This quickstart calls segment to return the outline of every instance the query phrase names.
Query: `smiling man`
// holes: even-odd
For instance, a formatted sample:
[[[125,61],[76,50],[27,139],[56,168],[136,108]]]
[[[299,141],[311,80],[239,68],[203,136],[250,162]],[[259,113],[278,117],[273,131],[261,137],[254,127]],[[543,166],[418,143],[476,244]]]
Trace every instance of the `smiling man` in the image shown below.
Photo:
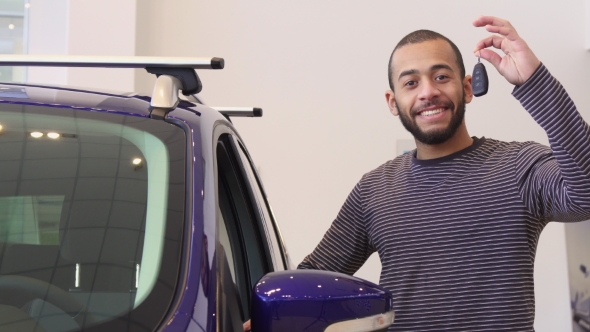
[[[355,187],[323,239],[313,252],[302,261],[298,268],[319,269],[354,274],[374,251],[378,252],[382,265],[380,283],[394,294],[395,321],[389,331],[532,331],[535,313],[533,276],[536,247],[541,231],[549,221],[577,221],[590,219],[590,129],[561,85],[538,59],[508,21],[483,15],[472,23],[477,27],[483,27],[493,34],[477,43],[474,52],[491,63],[514,87],[513,95],[548,135],[550,147],[531,142],[504,142],[488,138],[469,136],[464,119],[465,107],[472,99],[471,77],[466,75],[461,55],[455,45],[443,35],[427,30],[416,31],[403,38],[393,51],[389,65],[390,88],[385,95],[391,111],[415,138],[417,149],[387,162],[364,176]],[[500,49],[500,55],[490,48]]]
[[[464,122],[465,104],[472,100],[471,77],[466,75],[461,55],[456,46],[444,36],[428,30],[419,30],[407,36],[399,42],[390,59],[389,76],[391,90],[386,92],[387,101],[393,114],[400,117],[402,124],[415,138],[420,154],[419,159],[430,159],[443,156],[471,145],[473,141],[469,136]],[[429,152],[435,155],[421,156]],[[397,87],[397,99],[395,92]]]

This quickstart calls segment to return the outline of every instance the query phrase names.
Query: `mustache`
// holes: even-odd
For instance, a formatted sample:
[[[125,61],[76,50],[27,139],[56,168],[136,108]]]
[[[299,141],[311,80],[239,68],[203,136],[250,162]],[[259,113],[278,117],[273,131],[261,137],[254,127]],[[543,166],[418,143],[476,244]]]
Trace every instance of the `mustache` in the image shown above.
[[[451,101],[438,101],[434,100],[436,101],[430,101],[423,104],[419,106],[415,107],[410,110],[410,114],[411,116],[415,116],[421,111],[426,108],[430,107],[435,106],[439,108],[445,108],[449,109],[452,111],[456,110],[455,109],[455,104]]]

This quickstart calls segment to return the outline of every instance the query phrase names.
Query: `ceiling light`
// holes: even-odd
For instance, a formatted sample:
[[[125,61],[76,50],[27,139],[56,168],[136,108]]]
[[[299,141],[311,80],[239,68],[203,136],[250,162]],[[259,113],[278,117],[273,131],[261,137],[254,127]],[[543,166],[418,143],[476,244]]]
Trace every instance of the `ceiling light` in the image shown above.
[[[138,165],[142,163],[142,159],[140,158],[137,158],[133,159],[132,163],[135,165]]]
[[[60,137],[60,134],[55,132],[49,132],[47,135],[49,138],[56,139]]]
[[[25,8],[29,8],[30,6],[30,4],[28,3],[24,5]]]
[[[3,127],[0,123],[0,133],[3,129]]]
[[[30,135],[35,138],[39,138],[43,136],[44,134],[41,132],[31,132]]]
[[[8,28],[12,30],[12,28],[13,30],[15,26],[13,25],[15,24],[9,24]]]

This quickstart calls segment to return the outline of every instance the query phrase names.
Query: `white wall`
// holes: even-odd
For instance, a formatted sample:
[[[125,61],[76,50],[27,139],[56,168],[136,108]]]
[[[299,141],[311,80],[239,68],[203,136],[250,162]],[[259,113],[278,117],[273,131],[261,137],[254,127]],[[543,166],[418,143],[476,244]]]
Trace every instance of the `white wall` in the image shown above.
[[[28,50],[30,54],[47,54],[62,55],[67,54],[68,4],[68,0],[55,0],[50,2],[42,0],[31,0],[29,9]],[[54,68],[30,67],[27,72],[27,77],[29,82],[43,83],[61,85],[67,84],[67,69],[63,68]]]
[[[583,0],[550,2],[528,0],[514,1],[370,1],[318,1],[274,2],[261,0],[244,2],[218,1],[198,1],[198,8],[192,12],[191,30],[177,39],[170,39],[163,35],[151,35],[154,42],[172,49],[178,40],[194,38],[195,42],[183,45],[184,55],[223,56],[227,67],[221,72],[203,72],[201,76],[204,86],[202,96],[211,105],[251,105],[263,107],[266,113],[262,119],[238,119],[234,121],[244,137],[260,169],[287,243],[296,264],[313,249],[329,226],[349,192],[362,175],[395,155],[397,139],[412,138],[388,111],[383,94],[387,86],[387,60],[395,42],[414,29],[427,28],[446,34],[460,47],[469,71],[477,60],[470,54],[477,41],[487,36],[486,32],[472,27],[470,22],[482,13],[508,18],[555,76],[565,85],[586,118],[590,120],[590,98],[586,91],[590,84],[587,72],[590,59],[584,48],[584,4]],[[537,307],[535,326],[537,331],[571,331],[563,224],[552,224],[543,232],[537,254],[535,276]],[[512,88],[488,65],[491,82],[489,95],[475,100],[468,106],[467,121],[470,134],[506,140],[532,140],[548,143],[544,133],[510,95]],[[357,275],[376,281],[380,271],[378,260],[374,258]],[[179,13],[182,19],[189,15]]]
[[[103,0],[99,1],[41,0],[30,0],[29,15],[29,54],[58,55],[135,55],[136,23],[136,0]],[[134,70],[130,69],[78,68],[36,68],[30,67],[28,71],[28,81],[38,83],[76,86],[81,87],[109,89],[117,91],[134,91],[135,83]]]
[[[87,1],[69,0],[68,55],[101,55],[122,56],[135,55],[136,21],[136,0],[113,0]],[[109,69],[69,68],[68,73],[68,84],[75,86],[103,88],[122,91],[133,91],[135,82],[133,69]]]
[[[396,118],[390,115],[383,97],[387,84],[387,61],[392,48],[408,32],[421,28],[436,30],[454,40],[463,53],[469,71],[476,61],[471,52],[476,42],[487,35],[485,31],[472,28],[471,21],[482,13],[508,18],[555,76],[565,85],[586,119],[590,121],[590,95],[586,91],[590,84],[590,56],[584,48],[585,9],[583,0],[544,1],[524,0],[469,1],[465,0],[446,1],[428,0],[410,2],[379,0],[369,2],[328,0],[272,1],[253,0],[246,2],[231,1],[177,0],[173,5],[162,0],[136,2],[135,54],[141,55],[192,56],[221,56],[227,60],[224,71],[200,71],[204,87],[202,97],[212,106],[260,106],[266,111],[263,118],[234,120],[260,169],[284,236],[296,264],[313,249],[329,226],[349,192],[364,173],[395,156],[396,140],[411,138]],[[571,331],[563,224],[550,224],[542,235],[537,254],[535,276],[537,311],[535,326],[537,331]],[[490,93],[468,105],[467,124],[471,135],[491,137],[504,140],[533,140],[547,144],[545,134],[510,95],[512,88],[488,65],[491,82]],[[107,27],[109,35],[102,50],[89,43],[76,46],[79,52],[95,51],[119,55],[109,41],[118,36]],[[357,275],[377,282],[380,269],[378,261],[374,256]],[[149,93],[152,78],[138,70],[135,74],[135,88],[141,92]],[[100,10],[97,0],[76,4]],[[100,39],[103,27],[94,24],[90,31]],[[80,10],[78,20],[93,16]]]

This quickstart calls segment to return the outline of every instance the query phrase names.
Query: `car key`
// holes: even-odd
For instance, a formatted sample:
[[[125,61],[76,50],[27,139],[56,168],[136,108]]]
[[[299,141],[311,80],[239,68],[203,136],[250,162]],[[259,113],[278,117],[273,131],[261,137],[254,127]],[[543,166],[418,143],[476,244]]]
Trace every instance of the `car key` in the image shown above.
[[[488,91],[488,79],[487,72],[484,65],[480,62],[480,57],[478,57],[478,62],[475,66],[473,70],[472,79],[472,87],[474,96],[479,97],[485,95]]]

